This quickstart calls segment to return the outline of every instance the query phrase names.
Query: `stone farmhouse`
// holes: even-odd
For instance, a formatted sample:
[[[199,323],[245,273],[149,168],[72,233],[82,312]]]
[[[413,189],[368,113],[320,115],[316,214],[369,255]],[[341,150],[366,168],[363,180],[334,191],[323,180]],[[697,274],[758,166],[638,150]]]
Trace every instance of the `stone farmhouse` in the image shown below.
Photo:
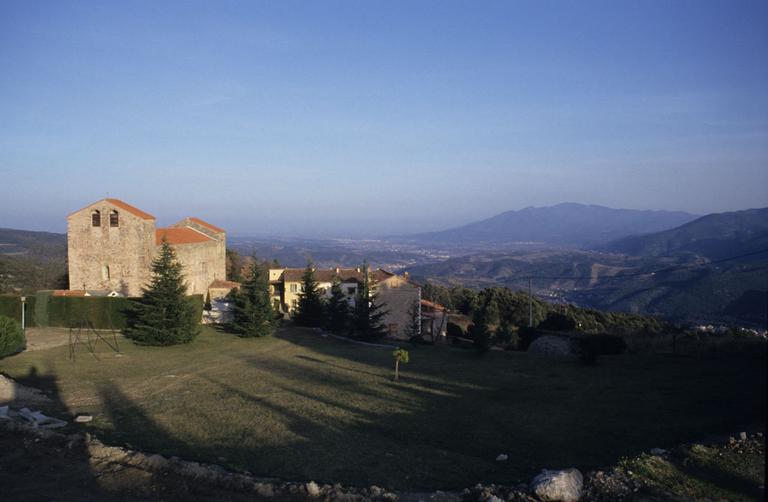
[[[230,286],[225,281],[226,234],[224,230],[195,217],[188,217],[168,227],[157,229],[155,217],[118,199],[107,198],[91,204],[69,215],[67,221],[69,289],[118,296],[138,296],[151,277],[151,264],[164,240],[174,248],[182,266],[189,294],[207,294],[210,286]]]
[[[411,309],[416,305],[420,315],[424,332],[433,333],[434,317],[422,316],[421,286],[409,280],[408,274],[399,275],[380,269],[369,271],[369,279],[380,303],[384,305],[387,313],[383,320],[388,332],[389,337],[402,339],[407,337],[406,330],[410,322]],[[270,295],[275,308],[290,315],[294,312],[298,305],[299,295],[302,291],[302,278],[305,268],[276,268],[269,270]],[[332,269],[315,270],[315,277],[318,283],[318,288],[326,298],[330,297],[332,283],[337,277],[341,283],[342,290],[345,294],[350,307],[354,306],[358,289],[363,281],[363,271],[359,268],[342,269],[342,267]]]

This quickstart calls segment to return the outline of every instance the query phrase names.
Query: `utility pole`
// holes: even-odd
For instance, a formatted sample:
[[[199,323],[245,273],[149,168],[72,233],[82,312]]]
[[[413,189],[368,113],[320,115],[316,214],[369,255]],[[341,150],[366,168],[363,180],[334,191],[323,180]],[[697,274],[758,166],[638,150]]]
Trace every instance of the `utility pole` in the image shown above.
[[[21,303],[21,318],[22,332],[25,334],[26,323],[25,314],[26,297],[21,295],[20,299]]]
[[[533,327],[532,303],[532,279],[530,276],[528,279],[528,294],[529,298],[528,327]]]

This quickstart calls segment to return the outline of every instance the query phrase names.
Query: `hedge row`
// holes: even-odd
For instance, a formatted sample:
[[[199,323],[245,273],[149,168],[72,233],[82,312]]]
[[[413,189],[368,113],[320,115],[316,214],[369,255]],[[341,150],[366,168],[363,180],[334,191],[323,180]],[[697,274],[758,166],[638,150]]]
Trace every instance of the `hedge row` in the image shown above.
[[[11,295],[0,295],[0,316],[4,316],[15,320],[20,323],[21,321],[21,302],[19,296]],[[35,309],[36,297],[31,295],[26,297],[25,320],[26,326],[36,326],[35,315]]]
[[[55,297],[48,294],[38,294],[37,298],[33,296],[27,296],[26,318],[27,326],[79,327],[85,320],[97,329],[111,329],[122,330],[126,325],[126,316],[132,299],[123,297]],[[21,304],[19,296],[2,295],[0,299],[0,314],[11,318],[20,321],[21,317]],[[202,318],[203,304],[203,295],[192,295],[187,298],[194,306],[197,320]],[[35,312],[44,315],[47,319],[36,319]],[[36,305],[35,299],[42,304]]]

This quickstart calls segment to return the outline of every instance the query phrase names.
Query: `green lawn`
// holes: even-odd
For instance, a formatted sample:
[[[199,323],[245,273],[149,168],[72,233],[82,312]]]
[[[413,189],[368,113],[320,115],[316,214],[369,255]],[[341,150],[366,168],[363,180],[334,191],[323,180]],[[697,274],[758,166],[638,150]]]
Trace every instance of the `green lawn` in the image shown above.
[[[528,479],[541,468],[604,466],[653,447],[665,447],[717,433],[733,432],[765,423],[765,358],[726,360],[629,355],[602,358],[596,367],[537,359],[522,353],[492,352],[482,356],[455,348],[411,347],[411,362],[403,367],[400,383],[392,382],[392,349],[358,346],[289,327],[266,339],[242,339],[207,328],[191,345],[165,348],[138,347],[124,341],[122,358],[102,347],[98,361],[81,349],[75,364],[68,359],[68,346],[26,353],[0,361],[0,370],[18,380],[47,387],[69,413],[90,412],[96,416],[88,427],[106,441],[155,452],[224,465],[263,476],[361,485],[376,484],[395,489],[461,488],[480,482],[510,483]],[[510,455],[506,463],[494,461],[499,452]]]

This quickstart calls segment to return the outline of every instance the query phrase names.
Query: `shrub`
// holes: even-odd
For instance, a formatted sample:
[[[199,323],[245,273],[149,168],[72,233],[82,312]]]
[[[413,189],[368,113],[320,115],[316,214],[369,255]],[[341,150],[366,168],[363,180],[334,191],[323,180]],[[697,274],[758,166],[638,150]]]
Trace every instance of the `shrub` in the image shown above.
[[[447,326],[447,336],[452,337],[459,337],[466,338],[467,334],[465,330],[459,325],[451,321],[448,321]]]
[[[542,335],[542,332],[534,328],[528,327],[521,327],[518,331],[518,345],[517,343],[518,350],[527,351],[531,343],[540,336]]]
[[[0,316],[0,357],[2,357],[16,353],[24,349],[25,345],[25,337],[20,325],[15,320],[5,316]]]
[[[576,322],[571,318],[563,314],[554,312],[550,312],[547,316],[545,320],[541,322],[538,326],[539,329],[553,331],[574,331],[576,327]]]

